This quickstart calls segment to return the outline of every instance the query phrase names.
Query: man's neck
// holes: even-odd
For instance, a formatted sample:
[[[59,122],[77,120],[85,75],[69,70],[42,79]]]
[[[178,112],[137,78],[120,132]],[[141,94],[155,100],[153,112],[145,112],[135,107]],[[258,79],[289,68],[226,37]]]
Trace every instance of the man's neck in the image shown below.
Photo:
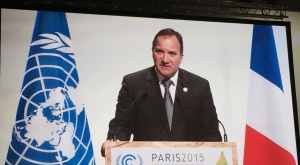
[[[165,79],[171,79],[175,86],[176,86],[178,78],[178,75],[179,69],[177,70],[175,74],[171,77],[165,78],[167,77],[165,77],[158,71],[156,67],[155,68],[155,69],[159,83],[160,83]]]

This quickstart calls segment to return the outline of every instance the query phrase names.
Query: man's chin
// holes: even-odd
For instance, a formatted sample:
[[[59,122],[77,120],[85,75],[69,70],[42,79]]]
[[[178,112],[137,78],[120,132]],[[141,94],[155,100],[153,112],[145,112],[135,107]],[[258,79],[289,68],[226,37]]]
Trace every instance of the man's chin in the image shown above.
[[[172,73],[168,71],[169,72],[162,71],[161,74],[163,77],[168,78],[173,76],[173,74]]]
[[[158,70],[161,75],[166,78],[172,77],[174,74],[172,71],[171,67],[166,67],[160,66]]]

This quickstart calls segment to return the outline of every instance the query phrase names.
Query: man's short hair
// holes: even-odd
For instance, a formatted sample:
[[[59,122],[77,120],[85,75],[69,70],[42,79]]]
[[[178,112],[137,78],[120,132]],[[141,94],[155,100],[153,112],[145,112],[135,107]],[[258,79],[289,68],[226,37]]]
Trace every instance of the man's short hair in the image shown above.
[[[172,35],[176,36],[176,37],[178,40],[180,44],[180,52],[182,56],[183,52],[183,41],[182,37],[180,33],[170,28],[165,28],[167,29],[163,29],[158,32],[154,38],[153,42],[152,43],[152,50],[153,50],[157,43],[157,37],[162,36],[174,36]]]

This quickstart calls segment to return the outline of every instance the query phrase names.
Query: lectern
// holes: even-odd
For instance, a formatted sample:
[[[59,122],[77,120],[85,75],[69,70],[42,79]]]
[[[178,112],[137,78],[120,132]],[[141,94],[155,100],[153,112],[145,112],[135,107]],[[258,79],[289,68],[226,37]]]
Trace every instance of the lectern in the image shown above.
[[[129,164],[136,165],[237,165],[237,158],[236,143],[232,142],[122,142],[108,141],[104,143],[105,149],[105,161],[106,165],[125,165]]]

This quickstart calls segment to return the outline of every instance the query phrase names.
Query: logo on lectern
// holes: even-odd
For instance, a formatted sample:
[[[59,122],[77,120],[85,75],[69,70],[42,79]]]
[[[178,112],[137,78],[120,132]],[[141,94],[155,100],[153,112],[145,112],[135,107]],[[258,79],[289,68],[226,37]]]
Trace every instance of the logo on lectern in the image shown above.
[[[228,165],[227,161],[223,152],[224,151],[222,151],[219,157],[218,161],[216,165]]]
[[[141,156],[137,154],[136,155],[130,154],[122,155],[122,154],[118,156],[116,160],[116,165],[143,165],[143,162]]]

